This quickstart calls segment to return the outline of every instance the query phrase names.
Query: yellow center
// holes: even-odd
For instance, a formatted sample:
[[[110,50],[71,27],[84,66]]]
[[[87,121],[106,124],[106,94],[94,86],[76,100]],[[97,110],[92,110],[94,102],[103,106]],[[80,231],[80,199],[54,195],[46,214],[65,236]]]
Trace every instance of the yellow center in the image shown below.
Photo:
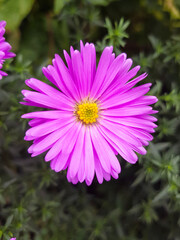
[[[79,104],[77,107],[77,112],[78,118],[82,121],[87,124],[91,124],[95,122],[98,117],[98,107],[96,103],[90,102],[86,102]]]

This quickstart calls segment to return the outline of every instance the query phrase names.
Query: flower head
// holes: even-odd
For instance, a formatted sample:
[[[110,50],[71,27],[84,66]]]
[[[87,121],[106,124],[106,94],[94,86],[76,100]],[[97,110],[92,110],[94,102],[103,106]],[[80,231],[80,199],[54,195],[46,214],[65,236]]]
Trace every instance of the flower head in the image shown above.
[[[26,80],[26,84],[35,91],[23,90],[24,100],[22,104],[46,108],[50,110],[38,111],[25,114],[21,118],[33,118],[29,121],[30,129],[26,131],[25,141],[33,140],[33,143],[28,150],[34,157],[46,151],[45,161],[50,161],[51,168],[57,172],[67,169],[67,179],[74,184],[85,181],[90,186],[95,174],[99,183],[102,183],[104,179],[108,181],[112,177],[117,179],[121,170],[119,162],[115,155],[119,154],[128,162],[134,164],[139,159],[135,153],[146,154],[145,146],[154,138],[150,134],[154,132],[156,118],[150,115],[156,113],[149,105],[156,102],[157,98],[153,96],[143,96],[150,90],[151,82],[140,86],[134,87],[138,82],[144,79],[147,75],[146,73],[134,78],[141,66],[136,66],[130,70],[132,64],[132,60],[127,58],[125,52],[116,57],[112,47],[106,47],[103,52],[96,69],[96,53],[94,44],[85,43],[85,47],[81,41],[81,47],[80,51],[70,48],[70,57],[66,51],[64,51],[64,56],[66,60],[67,66],[63,62],[59,55],[56,54],[52,62],[54,64],[43,68],[43,72],[46,77],[54,86],[54,87],[34,78]]]
[[[16,238],[12,238],[9,240],[16,240]]]
[[[6,22],[4,21],[0,21],[0,80],[1,80],[3,76],[7,76],[7,73],[6,73],[2,71],[1,70],[3,66],[3,64],[5,60],[6,59],[11,58],[17,55],[13,54],[15,53],[10,52],[11,48],[11,45],[7,42],[6,42],[4,37],[3,36],[5,32],[5,30]]]

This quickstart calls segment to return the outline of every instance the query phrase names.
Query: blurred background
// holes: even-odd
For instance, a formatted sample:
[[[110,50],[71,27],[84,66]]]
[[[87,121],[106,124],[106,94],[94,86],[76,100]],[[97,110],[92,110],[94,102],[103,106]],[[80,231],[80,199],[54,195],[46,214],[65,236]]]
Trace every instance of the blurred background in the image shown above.
[[[118,240],[161,240],[180,240],[180,234],[180,0],[174,0],[34,0],[0,0],[0,20],[7,20],[6,39],[10,42],[17,57],[5,62],[3,69],[8,73],[8,77],[4,77],[0,83],[0,240],[8,240],[13,236],[20,240]],[[31,158],[27,151],[30,143],[23,140],[24,134],[28,126],[26,120],[19,118],[24,113],[34,111],[33,107],[21,106],[18,102],[22,100],[21,90],[25,88],[24,80],[33,76],[47,82],[41,72],[41,67],[50,64],[55,53],[62,55],[63,48],[69,52],[70,45],[78,49],[80,38],[84,41],[93,42],[96,46],[98,58],[106,45],[113,45],[116,54],[125,51],[129,57],[134,59],[134,65],[141,65],[141,72],[148,71],[148,77],[144,82],[152,82],[152,86],[150,94],[158,96],[159,102],[154,106],[158,111],[158,125],[153,142],[147,147],[148,155],[139,158],[139,162],[132,166],[119,157],[122,167],[122,172],[117,180],[112,180],[99,185],[95,179],[89,188],[84,184],[73,185],[67,182],[66,172],[56,173],[51,170],[48,163],[44,163],[43,156]]]

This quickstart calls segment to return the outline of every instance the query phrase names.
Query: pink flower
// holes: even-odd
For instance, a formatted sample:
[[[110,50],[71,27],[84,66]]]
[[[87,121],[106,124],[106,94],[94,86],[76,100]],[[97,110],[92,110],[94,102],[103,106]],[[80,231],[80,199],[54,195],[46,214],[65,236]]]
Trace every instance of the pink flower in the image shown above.
[[[6,73],[2,71],[1,70],[3,66],[3,64],[5,60],[6,59],[11,58],[17,56],[14,53],[10,52],[11,48],[11,45],[7,42],[6,42],[4,37],[3,36],[5,32],[5,30],[6,22],[4,21],[0,21],[0,80],[1,80],[3,76],[7,76],[7,73]]]
[[[16,238],[12,238],[9,240],[16,240]]]
[[[67,169],[67,178],[69,182],[75,183],[85,181],[87,185],[91,184],[95,174],[99,183],[103,183],[103,179],[109,181],[111,177],[117,179],[121,169],[120,164],[115,155],[119,154],[128,162],[134,164],[138,159],[136,152],[140,154],[146,154],[145,146],[153,139],[152,134],[156,126],[153,122],[158,120],[149,114],[157,113],[149,105],[157,102],[157,98],[153,96],[144,96],[150,89],[151,83],[147,83],[137,87],[133,87],[146,77],[146,73],[134,78],[141,66],[136,66],[130,70],[133,63],[131,59],[127,59],[125,52],[116,57],[112,47],[106,47],[103,52],[99,61],[98,67],[96,69],[96,53],[94,44],[85,43],[85,47],[81,41],[81,51],[70,48],[70,57],[65,50],[64,55],[67,63],[67,67],[57,53],[50,66],[42,69],[44,74],[47,78],[56,87],[52,87],[41,81],[34,78],[26,80],[26,84],[35,91],[23,90],[24,100],[22,104],[51,109],[49,110],[33,112],[22,115],[22,118],[33,118],[29,123],[31,127],[26,133],[25,140],[29,141],[34,140],[28,151],[34,157],[46,151],[45,161],[50,161],[51,168],[57,172]]]

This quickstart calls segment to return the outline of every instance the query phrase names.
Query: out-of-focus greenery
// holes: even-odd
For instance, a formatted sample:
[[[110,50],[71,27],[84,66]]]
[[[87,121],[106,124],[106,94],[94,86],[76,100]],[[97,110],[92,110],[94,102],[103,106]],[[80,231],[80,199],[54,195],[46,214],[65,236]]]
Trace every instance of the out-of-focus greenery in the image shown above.
[[[161,240],[180,240],[180,234],[180,30],[180,2],[176,0],[83,0],[0,0],[0,19],[7,20],[7,38],[17,55],[15,60],[6,61],[4,68],[8,73],[8,77],[4,77],[0,83],[0,225],[0,239],[7,240],[14,235],[19,240],[118,240]],[[21,90],[25,88],[24,80],[32,76],[45,80],[40,69],[50,63],[54,53],[62,54],[63,49],[68,50],[70,45],[79,48],[79,39],[95,43],[99,56],[105,45],[113,44],[116,54],[124,51],[134,59],[135,64],[141,65],[141,72],[147,71],[149,75],[145,82],[152,82],[151,94],[156,95],[160,101],[154,106],[158,111],[158,127],[153,141],[147,149],[147,155],[139,158],[139,162],[133,166],[119,158],[122,166],[122,172],[117,180],[112,180],[99,185],[95,179],[92,186],[88,187],[84,184],[71,185],[67,182],[65,173],[56,173],[50,170],[49,164],[44,162],[43,156],[32,158],[27,154],[27,149],[30,144],[23,140],[25,130],[28,128],[26,121],[19,118],[22,114],[33,110],[33,107],[21,106],[18,102],[22,100]]]

